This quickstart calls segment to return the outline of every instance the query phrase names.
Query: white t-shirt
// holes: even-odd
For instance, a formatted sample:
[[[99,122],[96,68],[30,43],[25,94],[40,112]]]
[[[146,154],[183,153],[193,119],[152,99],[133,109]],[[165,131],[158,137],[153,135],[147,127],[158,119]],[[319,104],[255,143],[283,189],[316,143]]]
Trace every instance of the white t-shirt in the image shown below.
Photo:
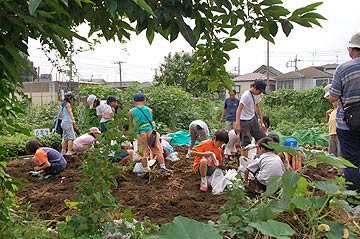
[[[192,124],[199,125],[203,130],[204,128],[204,131],[208,137],[210,134],[210,133],[209,129],[207,125],[204,121],[200,120],[195,120],[191,122],[190,125],[194,125]]]
[[[261,97],[258,95],[254,95],[249,91],[251,90],[246,90],[242,95],[240,100],[240,104],[243,104],[243,108],[241,112],[240,119],[241,120],[248,120],[252,119],[255,115],[255,105],[259,103],[261,101]]]
[[[247,166],[250,172],[254,173],[258,170],[259,170],[257,174],[256,175],[256,179],[261,183],[266,186],[271,176],[282,176],[285,171],[285,168],[283,163],[280,157],[272,152],[267,152],[262,154],[261,154],[259,159],[253,162]]]
[[[96,112],[97,116],[101,116],[100,123],[103,123],[108,121],[112,119],[113,115],[114,115],[112,109],[110,105],[101,103],[100,105],[96,107]]]

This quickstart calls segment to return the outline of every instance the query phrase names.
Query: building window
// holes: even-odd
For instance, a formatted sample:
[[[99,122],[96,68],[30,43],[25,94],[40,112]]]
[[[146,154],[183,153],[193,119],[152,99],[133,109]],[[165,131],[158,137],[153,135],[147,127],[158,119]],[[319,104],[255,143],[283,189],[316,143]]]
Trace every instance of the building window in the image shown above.
[[[288,80],[284,81],[278,81],[277,84],[277,89],[287,88],[288,89],[294,89],[294,80]]]
[[[329,79],[319,79],[317,80],[316,81],[316,86],[320,86],[323,87],[327,85],[328,83],[329,85]]]
[[[236,85],[232,88],[237,92],[238,95],[240,93],[241,87],[240,85]]]

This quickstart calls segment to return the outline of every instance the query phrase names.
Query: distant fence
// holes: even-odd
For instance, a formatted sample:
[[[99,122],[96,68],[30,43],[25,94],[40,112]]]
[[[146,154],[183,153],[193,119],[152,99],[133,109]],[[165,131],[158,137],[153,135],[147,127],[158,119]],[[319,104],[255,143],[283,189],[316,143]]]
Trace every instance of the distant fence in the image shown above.
[[[58,93],[52,92],[34,92],[32,93],[25,93],[25,95],[26,95],[30,98],[32,103],[35,104],[41,105],[42,104],[47,104],[53,101],[57,101],[58,99]]]

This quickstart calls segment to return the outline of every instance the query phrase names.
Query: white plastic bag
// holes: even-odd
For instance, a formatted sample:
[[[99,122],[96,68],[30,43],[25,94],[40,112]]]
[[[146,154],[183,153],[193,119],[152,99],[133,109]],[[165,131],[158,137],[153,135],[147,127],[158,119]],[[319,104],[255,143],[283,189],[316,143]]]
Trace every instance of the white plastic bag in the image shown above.
[[[144,169],[141,162],[137,162],[139,163],[136,163],[133,169],[133,173],[139,174],[144,173]],[[148,166],[151,167],[155,164],[156,160],[152,159],[153,160],[148,160]]]
[[[229,181],[225,176],[224,171],[220,169],[216,168],[214,172],[210,177],[207,177],[208,184],[210,184],[212,188],[212,194],[215,195],[222,193],[224,190]]]

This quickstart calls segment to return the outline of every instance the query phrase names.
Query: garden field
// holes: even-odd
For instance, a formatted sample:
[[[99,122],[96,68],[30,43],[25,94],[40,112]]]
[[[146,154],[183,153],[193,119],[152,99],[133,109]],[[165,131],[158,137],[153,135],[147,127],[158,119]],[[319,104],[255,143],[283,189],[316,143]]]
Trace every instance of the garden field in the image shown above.
[[[164,176],[158,173],[158,165],[155,165],[155,170],[150,176],[140,177],[136,175],[129,169],[124,176],[116,177],[119,184],[118,188],[112,190],[112,194],[124,208],[131,208],[135,219],[141,220],[146,216],[150,218],[152,223],[159,224],[169,223],[178,215],[194,219],[203,222],[210,220],[216,221],[221,216],[218,211],[219,207],[225,203],[228,198],[227,194],[213,196],[210,191],[206,193],[199,191],[199,177],[194,174],[192,167],[192,160],[186,160],[185,155],[187,151],[187,147],[174,147],[179,153],[180,160],[175,162],[167,162],[167,167],[173,170],[173,175]],[[81,162],[82,158],[75,157],[68,160],[68,167],[58,178],[42,181],[37,178],[27,175],[32,169],[31,161],[26,159],[10,161],[7,170],[12,175],[19,178],[25,178],[29,181],[23,183],[24,189],[19,191],[17,195],[20,201],[32,203],[31,211],[38,213],[41,218],[48,220],[54,224],[59,220],[64,220],[66,216],[74,213],[63,203],[66,199],[73,201],[77,192],[75,185],[81,178]],[[316,168],[309,168],[305,174],[313,180],[322,180],[333,179],[334,175],[327,172],[330,166],[324,165]],[[231,162],[227,167],[232,168],[236,168],[236,162]]]

